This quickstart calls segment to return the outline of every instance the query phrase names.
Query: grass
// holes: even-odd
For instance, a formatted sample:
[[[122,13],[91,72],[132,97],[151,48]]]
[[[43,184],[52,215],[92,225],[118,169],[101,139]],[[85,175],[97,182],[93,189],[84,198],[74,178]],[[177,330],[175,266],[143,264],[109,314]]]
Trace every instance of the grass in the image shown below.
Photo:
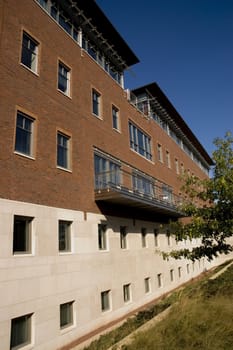
[[[137,335],[134,342],[130,345],[124,346],[123,350],[181,350],[229,350],[233,349],[233,265],[215,280],[205,280],[198,283],[183,290],[179,298],[168,317],[159,323],[156,327]]]
[[[106,350],[131,333],[143,324],[167,308],[168,306],[174,305],[168,317],[146,332],[138,334],[132,344],[122,346],[122,350],[195,350],[228,350],[233,349],[233,265],[216,279],[210,281],[208,272],[201,280],[189,283],[186,287],[174,292],[156,304],[138,313],[133,317],[130,318],[119,327],[106,334],[102,335],[88,346],[84,350]]]

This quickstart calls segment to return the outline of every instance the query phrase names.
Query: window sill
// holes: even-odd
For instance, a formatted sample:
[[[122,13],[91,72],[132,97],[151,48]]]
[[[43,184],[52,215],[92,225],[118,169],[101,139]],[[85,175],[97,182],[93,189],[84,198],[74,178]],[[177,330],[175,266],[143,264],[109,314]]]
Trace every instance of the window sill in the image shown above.
[[[69,173],[72,173],[72,170],[66,168],[60,167],[62,166],[57,166],[57,169],[62,170]]]
[[[22,153],[18,151],[14,151],[14,155],[15,154],[19,156],[22,156],[23,157],[31,160],[35,160],[36,159],[32,156]]]
[[[25,65],[21,62],[20,61],[20,65],[25,69],[30,72],[34,75],[38,77],[39,77],[39,76],[38,72],[33,70],[27,66]]]
[[[59,89],[57,89],[58,92],[64,96],[70,99],[71,100],[72,99],[71,95],[66,93]]]
[[[20,252],[18,253],[13,253],[13,257],[34,257],[35,255],[36,254],[29,252],[31,253],[23,252],[22,253]]]
[[[92,112],[92,115],[96,118],[100,120],[103,120],[103,117]]]
[[[73,330],[76,326],[75,324],[70,324],[72,325],[63,326],[65,327],[61,328],[60,329],[61,334],[64,334],[69,332]]]

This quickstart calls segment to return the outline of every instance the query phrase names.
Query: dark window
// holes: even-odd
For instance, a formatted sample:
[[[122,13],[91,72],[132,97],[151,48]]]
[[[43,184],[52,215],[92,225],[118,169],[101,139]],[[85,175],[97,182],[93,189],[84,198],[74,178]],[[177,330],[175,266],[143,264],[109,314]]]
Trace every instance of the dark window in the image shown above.
[[[69,160],[69,145],[70,139],[69,137],[64,135],[65,134],[58,133],[57,136],[57,165],[68,170],[70,161]]]
[[[119,130],[119,110],[115,107],[113,105],[112,110],[112,118],[113,128],[117,130]]]
[[[16,130],[15,151],[22,153],[26,155],[32,156],[32,141],[33,125],[33,121],[31,118],[24,114],[18,111],[17,115]]]
[[[60,328],[63,328],[71,326],[73,323],[73,305],[74,301],[70,301],[72,302],[65,303],[60,305]]]
[[[21,59],[21,63],[22,63],[29,68],[35,72],[37,72],[37,66],[38,56],[37,58],[38,52],[38,43],[27,34],[24,31],[23,36],[22,48]]]
[[[17,254],[18,253],[31,253],[31,224],[32,218],[20,216],[14,216],[14,220],[13,239],[13,253]]]
[[[59,251],[63,252],[67,252],[71,251],[71,231],[70,233],[71,227],[71,222],[67,221],[61,221],[63,220],[59,221]]]
[[[92,90],[92,111],[95,115],[100,116],[100,97],[101,95],[94,90]]]
[[[31,320],[32,314],[28,314],[20,317],[15,318],[11,320],[11,332],[10,349],[18,349],[26,345],[31,343]]]
[[[59,63],[58,80],[58,89],[64,93],[64,94],[69,95],[70,93],[70,69],[69,69],[64,65],[61,63]]]
[[[102,311],[106,311],[110,309],[110,291],[108,290],[109,291],[105,291],[101,292],[101,309]]]

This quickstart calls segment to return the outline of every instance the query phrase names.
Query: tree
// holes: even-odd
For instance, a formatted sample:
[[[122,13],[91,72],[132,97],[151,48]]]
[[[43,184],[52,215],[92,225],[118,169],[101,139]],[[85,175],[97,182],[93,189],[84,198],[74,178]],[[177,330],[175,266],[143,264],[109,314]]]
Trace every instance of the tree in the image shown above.
[[[233,236],[233,143],[233,138],[231,133],[227,132],[224,139],[217,138],[213,141],[217,148],[213,153],[212,157],[214,161],[213,176],[205,180],[201,180],[194,176],[189,176],[185,175],[184,182],[182,189],[186,194],[189,199],[188,204],[184,205],[182,209],[189,220],[182,220],[171,223],[171,232],[174,234],[177,241],[185,239],[201,238],[201,245],[192,249],[188,249],[174,250],[169,253],[163,253],[164,257],[171,256],[175,258],[179,258],[184,257],[193,260],[199,259],[202,257],[206,257],[210,260],[222,253],[226,254],[233,251],[233,247],[230,241],[230,237]]]

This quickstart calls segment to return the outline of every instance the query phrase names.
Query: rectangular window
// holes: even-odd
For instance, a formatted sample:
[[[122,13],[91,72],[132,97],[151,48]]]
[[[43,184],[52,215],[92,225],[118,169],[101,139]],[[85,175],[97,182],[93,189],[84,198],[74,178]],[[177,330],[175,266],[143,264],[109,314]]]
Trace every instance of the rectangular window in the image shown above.
[[[106,311],[110,310],[110,290],[105,291],[101,292],[101,309],[103,312]]]
[[[123,295],[124,301],[125,303],[130,301],[131,299],[131,295],[130,284],[126,284],[124,285],[123,286]]]
[[[65,95],[70,96],[70,69],[66,67],[63,63],[59,62],[58,69],[58,90],[64,93]]]
[[[70,144],[70,137],[59,132],[57,134],[57,166],[61,167],[65,169],[69,169],[70,167],[70,156],[69,152]]]
[[[179,168],[179,166],[178,159],[175,159],[175,164],[176,174],[179,174],[180,173]]]
[[[171,235],[168,229],[166,234],[167,238],[167,243],[169,247],[171,244]]]
[[[19,349],[31,343],[32,341],[32,329],[31,331],[32,323],[32,314],[28,314],[23,316],[15,318],[11,320],[11,334],[10,345],[10,349],[13,350]]]
[[[107,235],[106,231],[107,229],[107,225],[102,224],[98,224],[98,244],[99,250],[107,250]]]
[[[92,113],[99,117],[100,115],[100,106],[101,96],[97,91],[93,89],[92,92]]]
[[[157,277],[158,287],[161,288],[162,286],[162,275],[160,272],[158,275],[157,273]]]
[[[148,277],[144,279],[145,291],[145,293],[149,293],[150,291],[150,278]]]
[[[34,72],[37,73],[38,67],[38,42],[36,41],[30,36],[25,32],[23,32],[22,46],[21,59],[21,63],[27,67]]]
[[[155,247],[158,247],[159,244],[158,239],[158,230],[156,229],[154,229],[154,237]]]
[[[174,280],[174,271],[172,268],[170,271],[170,279],[172,283]]]
[[[138,192],[141,194],[146,195],[152,197],[154,196],[154,190],[155,188],[153,179],[140,174],[135,172],[132,177],[133,185],[133,190]]]
[[[127,249],[127,233],[126,226],[121,226],[120,229],[120,245],[121,249]]]
[[[59,244],[59,251],[62,252],[70,252],[71,250],[71,223],[72,222],[68,221],[59,220],[58,226]]]
[[[170,159],[170,155],[169,151],[166,151],[166,164],[168,168],[171,168]]]
[[[15,145],[15,151],[28,156],[33,156],[33,128],[34,120],[30,117],[27,115],[23,113],[18,111],[17,114],[16,128]]]
[[[73,315],[73,307],[74,301],[72,301],[60,305],[60,327],[61,329],[72,326],[74,322]]]
[[[182,272],[182,267],[178,267],[178,274],[179,278],[181,278]]]
[[[96,154],[94,156],[95,178],[95,185],[96,189],[105,188],[109,186],[110,185],[114,187],[115,186],[120,186],[121,184],[121,176],[120,165],[114,162],[113,161],[103,157]]]
[[[119,110],[114,106],[112,106],[112,120],[113,128],[117,130],[119,130]]]
[[[186,265],[187,273],[188,275],[190,272],[190,268],[189,264]]]
[[[141,231],[141,236],[142,246],[143,248],[147,246],[146,237],[147,233],[146,228],[142,228]]]
[[[31,225],[33,218],[29,217],[19,216],[14,216],[13,240],[13,254],[30,254],[32,251],[32,234]]]
[[[185,164],[181,163],[181,173],[183,176],[184,172],[184,165]]]
[[[151,138],[148,136],[134,125],[131,123],[129,123],[130,144],[130,146],[131,150],[132,149],[149,160],[152,160],[151,145]]]
[[[158,160],[161,162],[163,162],[163,158],[162,147],[159,143],[157,146],[158,158]]]

